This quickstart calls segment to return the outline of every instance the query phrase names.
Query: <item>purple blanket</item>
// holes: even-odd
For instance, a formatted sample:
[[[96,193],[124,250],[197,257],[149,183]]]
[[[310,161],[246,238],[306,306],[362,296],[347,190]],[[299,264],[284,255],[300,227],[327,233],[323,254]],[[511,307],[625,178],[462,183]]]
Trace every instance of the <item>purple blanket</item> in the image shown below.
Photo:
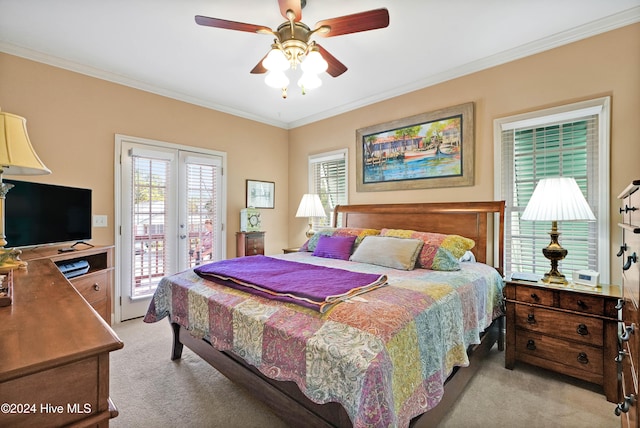
[[[214,278],[228,286],[272,299],[296,303],[323,313],[341,301],[385,285],[387,280],[386,275],[368,274],[278,259],[260,255],[255,255],[209,263],[193,269],[202,278]]]

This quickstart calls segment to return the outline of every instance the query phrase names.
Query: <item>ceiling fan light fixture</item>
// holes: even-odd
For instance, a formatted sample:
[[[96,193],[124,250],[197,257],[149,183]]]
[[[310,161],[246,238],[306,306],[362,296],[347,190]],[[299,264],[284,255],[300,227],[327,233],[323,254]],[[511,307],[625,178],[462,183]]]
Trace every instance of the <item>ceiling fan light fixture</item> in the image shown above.
[[[317,88],[322,85],[322,80],[317,76],[319,75],[309,72],[305,72],[302,76],[298,81],[298,86],[302,88],[304,94],[306,90],[312,90]]]
[[[316,47],[312,47],[304,60],[301,65],[302,70],[305,72],[310,72],[315,74],[319,74],[326,71],[328,67],[328,63],[322,56]]]
[[[274,88],[278,88],[278,89],[287,87],[289,84],[289,79],[283,71],[277,70],[273,70],[268,72],[265,78],[265,83],[270,87]]]
[[[290,62],[286,57],[283,51],[276,46],[274,46],[263,61],[262,66],[263,64],[264,68],[270,71],[282,71],[287,70],[290,66]]]

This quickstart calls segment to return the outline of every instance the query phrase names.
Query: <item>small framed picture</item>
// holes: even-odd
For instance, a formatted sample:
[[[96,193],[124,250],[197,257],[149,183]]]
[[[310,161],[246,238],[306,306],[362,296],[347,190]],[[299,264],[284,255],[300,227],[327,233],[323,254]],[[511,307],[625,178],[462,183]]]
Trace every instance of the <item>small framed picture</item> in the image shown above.
[[[246,208],[259,208],[272,209],[274,208],[275,194],[275,183],[273,182],[252,180],[247,179],[246,182]]]

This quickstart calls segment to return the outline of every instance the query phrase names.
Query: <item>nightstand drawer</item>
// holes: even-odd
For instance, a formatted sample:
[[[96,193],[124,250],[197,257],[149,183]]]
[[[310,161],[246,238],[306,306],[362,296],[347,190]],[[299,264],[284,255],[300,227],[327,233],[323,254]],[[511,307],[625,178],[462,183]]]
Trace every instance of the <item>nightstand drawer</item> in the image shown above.
[[[561,293],[559,299],[559,306],[562,308],[574,311],[605,316],[604,300],[602,298],[594,296],[582,295],[575,293]]]
[[[557,311],[525,305],[516,305],[515,312],[515,325],[519,328],[564,338],[574,341],[586,343],[596,346],[603,346],[603,321],[599,319],[575,314],[563,313]]]
[[[546,306],[553,306],[553,291],[534,287],[530,287],[519,285],[516,289],[516,299],[520,302],[538,304]]]
[[[569,344],[563,340],[531,332],[524,332],[523,334],[519,334],[516,341],[516,353],[519,359],[527,362],[527,357],[532,357],[537,359],[536,364],[545,366],[545,363],[540,364],[540,360],[558,363],[572,368],[581,372],[584,371],[584,376],[579,376],[588,379],[593,376],[601,377],[603,373],[603,353],[601,348],[596,347],[585,344]]]

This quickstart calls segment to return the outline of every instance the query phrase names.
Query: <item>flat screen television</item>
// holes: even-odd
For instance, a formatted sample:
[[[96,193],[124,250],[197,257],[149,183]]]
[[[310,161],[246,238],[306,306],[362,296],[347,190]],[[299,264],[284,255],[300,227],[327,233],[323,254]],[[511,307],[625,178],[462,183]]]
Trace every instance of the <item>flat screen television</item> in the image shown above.
[[[6,183],[15,185],[7,193],[5,197],[5,232],[7,243],[6,248],[27,247],[49,244],[75,242],[91,239],[92,227],[92,190],[87,189],[13,180],[2,180]]]

